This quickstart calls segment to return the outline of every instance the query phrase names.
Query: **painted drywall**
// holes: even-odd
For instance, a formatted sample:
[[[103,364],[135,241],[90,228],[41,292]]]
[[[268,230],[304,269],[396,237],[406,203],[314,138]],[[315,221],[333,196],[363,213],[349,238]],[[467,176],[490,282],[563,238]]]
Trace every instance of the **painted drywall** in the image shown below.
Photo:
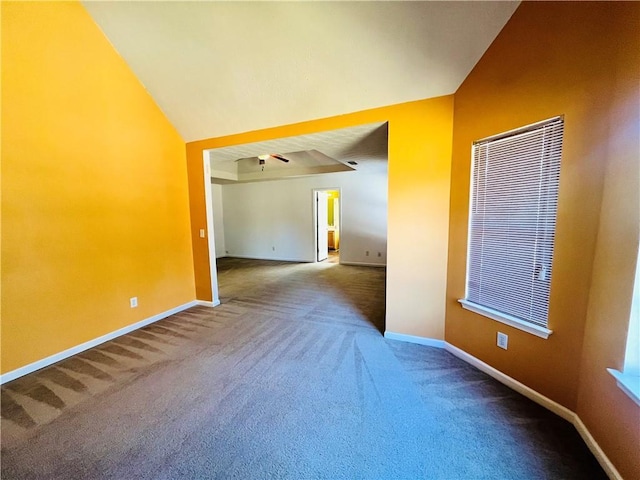
[[[216,258],[224,257],[226,254],[224,220],[223,193],[222,185],[212,184],[212,207],[214,226],[215,254]]]
[[[190,237],[186,165],[183,141],[79,2],[2,2],[2,332],[2,373],[13,370],[195,299]],[[130,309],[129,297],[138,296],[138,308]]]
[[[385,160],[372,160],[364,171],[364,162],[360,161],[361,170],[318,175],[293,179],[223,186],[225,242],[229,256],[308,262],[314,262],[316,257],[313,198],[313,189],[341,188],[342,203],[340,261],[346,263],[385,265],[387,258],[387,169]]]
[[[444,309],[449,211],[450,167],[453,113],[453,96],[447,96],[401,104],[308,122],[187,143],[187,152],[194,261],[197,299],[211,300],[211,286],[209,268],[209,253],[206,243],[197,237],[198,228],[206,228],[205,198],[203,184],[203,150],[227,146],[311,133],[377,122],[389,121],[389,148],[388,171],[386,329],[398,333],[442,339],[444,334]],[[348,202],[348,193],[343,192],[343,202]],[[225,202],[225,210],[230,206]]]
[[[611,62],[608,72],[612,79],[607,120],[610,127],[602,146],[602,160],[605,164],[604,181],[586,322],[578,389],[577,413],[625,479],[640,478],[640,408],[618,388],[606,368],[614,368],[622,372],[630,315],[636,256],[638,252],[640,228],[640,3],[613,6],[608,13],[608,52]]]
[[[592,434],[625,478],[638,478],[638,411],[607,376],[605,368],[622,364],[638,235],[638,144],[638,119],[628,112],[638,108],[638,4],[615,2],[526,2],[522,4],[455,95],[448,275],[445,340],[579,414]],[[565,115],[565,129],[549,318],[549,326],[554,332],[547,341],[462,309],[457,300],[464,297],[471,152],[472,141],[558,115]],[[509,334],[508,351],[495,347],[497,330]]]

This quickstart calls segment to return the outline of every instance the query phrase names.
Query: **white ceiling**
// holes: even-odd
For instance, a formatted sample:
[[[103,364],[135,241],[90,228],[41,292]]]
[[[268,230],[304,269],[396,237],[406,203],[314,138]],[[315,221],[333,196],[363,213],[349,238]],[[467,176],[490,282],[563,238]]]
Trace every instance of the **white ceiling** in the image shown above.
[[[472,1],[468,2],[395,1],[349,2],[235,2],[85,1],[83,4],[185,140],[191,141],[260,129],[454,93],[518,6],[518,2]]]

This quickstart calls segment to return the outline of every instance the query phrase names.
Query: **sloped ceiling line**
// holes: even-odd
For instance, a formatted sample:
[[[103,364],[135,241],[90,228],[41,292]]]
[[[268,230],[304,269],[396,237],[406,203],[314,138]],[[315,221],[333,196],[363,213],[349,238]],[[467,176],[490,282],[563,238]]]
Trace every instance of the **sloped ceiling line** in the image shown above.
[[[518,6],[518,2],[471,1],[467,2],[400,1],[386,2],[238,2],[204,1],[200,2],[84,1],[84,6],[166,115],[187,142],[334,116],[357,111],[454,93]]]

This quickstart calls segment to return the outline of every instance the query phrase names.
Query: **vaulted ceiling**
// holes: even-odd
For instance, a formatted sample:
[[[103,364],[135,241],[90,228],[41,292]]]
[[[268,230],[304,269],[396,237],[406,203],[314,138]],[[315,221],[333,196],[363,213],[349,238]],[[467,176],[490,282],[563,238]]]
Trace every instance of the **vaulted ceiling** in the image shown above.
[[[348,2],[230,2],[84,1],[84,5],[111,42],[186,141],[192,141],[348,113],[360,110],[450,94],[457,89],[518,6],[518,2],[471,1],[467,2],[396,1]]]

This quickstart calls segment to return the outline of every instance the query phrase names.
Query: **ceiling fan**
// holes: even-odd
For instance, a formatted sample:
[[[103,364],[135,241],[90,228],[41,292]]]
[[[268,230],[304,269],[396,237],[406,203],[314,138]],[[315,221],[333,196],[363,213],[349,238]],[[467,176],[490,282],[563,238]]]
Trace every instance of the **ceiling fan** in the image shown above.
[[[280,154],[264,154],[258,156],[259,163],[260,165],[264,165],[265,161],[270,157],[280,160],[286,163],[288,163],[290,160]]]
[[[274,153],[275,154],[265,154],[259,155],[257,156],[258,160],[258,164],[261,166],[263,171],[264,171],[264,167],[267,159],[272,158],[274,158],[281,161],[287,164],[290,160],[284,156],[283,155]],[[237,162],[241,160],[250,160],[246,158],[243,158],[235,160]],[[250,157],[253,158],[257,158],[255,157]]]
[[[276,153],[266,153],[263,155],[257,155],[259,165],[264,165],[266,161],[270,158],[274,158],[279,160],[285,163],[289,163],[289,159],[283,155]],[[238,162],[253,159],[257,157],[250,157],[246,158],[239,158],[234,161]]]
[[[288,163],[290,160],[284,156],[280,154],[274,154],[265,154],[259,155],[257,156],[259,163],[259,165],[264,165],[267,159],[270,158],[274,158],[286,163]],[[255,157],[252,157],[248,158],[241,158],[234,161],[237,162],[243,160],[248,160],[251,158],[257,158]]]

